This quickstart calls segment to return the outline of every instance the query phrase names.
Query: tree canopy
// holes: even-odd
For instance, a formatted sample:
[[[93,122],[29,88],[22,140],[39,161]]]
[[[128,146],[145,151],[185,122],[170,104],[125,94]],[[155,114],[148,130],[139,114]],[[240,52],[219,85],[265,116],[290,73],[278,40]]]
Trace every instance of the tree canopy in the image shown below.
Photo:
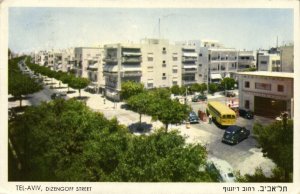
[[[118,124],[116,119],[108,120],[100,113],[94,112],[82,103],[73,99],[67,101],[62,99],[58,99],[47,103],[45,102],[38,106],[30,107],[22,115],[18,115],[9,121],[9,134],[22,165],[20,177],[15,177],[13,181],[123,181],[130,182],[134,181],[145,182],[172,181],[184,182],[203,181],[217,181],[206,171],[199,171],[199,167],[205,165],[207,154],[205,147],[198,144],[186,144],[185,139],[179,135],[179,131],[172,131],[166,134],[163,130],[159,130],[149,135],[134,136],[125,126]],[[10,168],[9,174],[11,174],[18,168]]]
[[[138,83],[133,81],[125,81],[127,82],[122,82],[121,89],[121,98],[124,100],[126,100],[132,96],[140,93],[144,91],[144,85],[142,83]]]
[[[43,88],[43,87],[34,80],[27,75],[23,74],[20,70],[18,66],[18,63],[23,60],[24,60],[24,57],[19,57],[21,58],[16,58],[9,60],[8,72],[8,93],[12,95],[17,99],[20,101],[20,106],[22,106],[22,95],[26,95],[31,94],[37,92]]]
[[[234,89],[236,82],[233,78],[225,77],[227,78],[222,79],[221,84],[222,88],[227,89],[225,90],[230,90]]]
[[[262,147],[262,151],[266,157],[272,159],[282,173],[282,177],[280,179],[287,182],[292,181],[293,167],[293,121],[283,117],[282,121],[277,121],[267,126],[264,126],[260,124],[255,124],[253,128],[254,134],[255,134],[255,138],[260,146]]]

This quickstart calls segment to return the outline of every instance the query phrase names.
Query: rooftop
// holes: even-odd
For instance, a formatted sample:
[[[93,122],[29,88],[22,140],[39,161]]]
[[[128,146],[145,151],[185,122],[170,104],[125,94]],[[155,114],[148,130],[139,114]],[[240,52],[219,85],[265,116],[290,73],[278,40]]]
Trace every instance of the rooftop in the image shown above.
[[[294,77],[294,73],[282,72],[277,72],[261,71],[255,71],[251,72],[240,72],[236,74],[241,75],[251,75],[262,76],[275,77],[288,78],[292,78]]]

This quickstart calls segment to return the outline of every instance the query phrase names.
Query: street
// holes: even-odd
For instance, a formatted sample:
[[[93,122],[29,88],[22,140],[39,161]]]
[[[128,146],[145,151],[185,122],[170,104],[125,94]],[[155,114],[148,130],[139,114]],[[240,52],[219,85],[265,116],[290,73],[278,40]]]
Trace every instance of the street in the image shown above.
[[[253,174],[256,167],[261,167],[268,176],[275,164],[272,161],[264,157],[260,149],[256,147],[256,142],[252,135],[252,129],[255,122],[266,124],[272,122],[272,120],[255,116],[253,120],[249,120],[239,117],[237,120],[237,125],[244,126],[251,131],[249,138],[236,145],[228,145],[221,142],[224,130],[217,127],[214,123],[210,124],[202,121],[198,124],[191,124],[189,129],[185,124],[179,125],[173,125],[169,126],[170,130],[178,129],[182,135],[185,136],[188,143],[199,143],[206,146],[209,158],[214,157],[227,161],[236,171],[240,171],[241,174]],[[116,117],[120,124],[124,124],[125,126],[129,126],[139,121],[139,115],[132,111],[121,108],[122,102],[117,103],[116,109],[113,101],[106,100],[99,94],[92,94],[83,90],[82,90],[80,95],[87,97],[86,104],[93,110],[101,113],[109,119]],[[67,87],[63,83],[61,89],[50,89],[50,85],[44,85],[44,89],[39,92],[29,95],[31,97],[23,101],[23,105],[37,105],[44,101],[51,101],[51,94],[55,92],[67,92]],[[152,121],[151,117],[144,115],[142,117],[142,122],[151,127],[152,130],[141,132],[133,132],[137,135],[152,133],[154,130],[163,126],[162,122],[156,121]],[[197,113],[199,109],[204,111],[206,107],[206,103],[202,102],[194,102],[188,101],[194,111]],[[213,96],[208,96],[208,100],[214,100],[226,103],[225,102],[225,97],[217,94]],[[68,99],[79,95],[78,91],[74,89],[74,93],[66,94]],[[9,102],[9,107],[17,106],[19,102]],[[54,88],[58,86],[58,81],[54,79]]]

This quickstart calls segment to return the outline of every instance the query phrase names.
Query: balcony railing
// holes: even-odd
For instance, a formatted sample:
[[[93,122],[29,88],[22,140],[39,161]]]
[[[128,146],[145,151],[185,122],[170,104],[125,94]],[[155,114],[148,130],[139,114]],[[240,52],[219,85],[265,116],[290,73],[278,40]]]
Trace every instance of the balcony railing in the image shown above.
[[[185,62],[196,62],[197,60],[197,58],[195,57],[182,57],[182,61]]]
[[[189,85],[190,84],[197,83],[197,81],[195,80],[184,80],[182,81],[184,85]]]
[[[197,73],[197,69],[182,69],[182,74],[196,73]]]
[[[121,72],[121,77],[138,77],[142,76],[142,72],[140,71],[124,71],[126,72]]]
[[[117,58],[104,58],[103,61],[109,63],[117,63],[118,59],[117,61]]]
[[[123,57],[122,59],[122,63],[141,63],[142,62],[142,58],[140,57]]]

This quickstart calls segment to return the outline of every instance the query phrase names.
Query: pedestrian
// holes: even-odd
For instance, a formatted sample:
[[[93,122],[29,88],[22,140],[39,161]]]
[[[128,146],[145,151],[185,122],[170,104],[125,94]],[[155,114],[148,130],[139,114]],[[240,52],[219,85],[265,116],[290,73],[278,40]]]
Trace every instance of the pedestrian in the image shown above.
[[[105,97],[103,100],[103,101],[105,105],[106,100]]]
[[[213,116],[209,115],[209,124],[213,123],[212,122],[212,117]]]

